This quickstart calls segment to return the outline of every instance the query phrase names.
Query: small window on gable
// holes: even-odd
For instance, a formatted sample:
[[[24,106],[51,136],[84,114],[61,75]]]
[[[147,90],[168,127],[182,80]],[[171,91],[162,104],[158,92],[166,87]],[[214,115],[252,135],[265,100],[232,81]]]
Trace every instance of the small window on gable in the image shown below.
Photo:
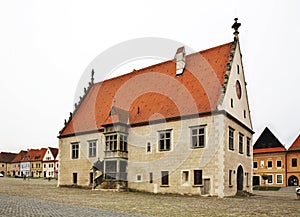
[[[240,68],[238,64],[237,67],[237,74],[240,74]]]
[[[231,97],[231,107],[232,109],[234,105],[233,104],[233,99]]]
[[[246,110],[244,110],[243,114],[244,112],[244,118],[246,118]]]

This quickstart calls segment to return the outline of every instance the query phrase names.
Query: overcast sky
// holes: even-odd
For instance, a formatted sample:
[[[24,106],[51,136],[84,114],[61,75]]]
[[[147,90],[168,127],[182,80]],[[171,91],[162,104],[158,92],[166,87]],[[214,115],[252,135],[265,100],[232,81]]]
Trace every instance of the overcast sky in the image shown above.
[[[300,78],[299,62],[300,40],[300,1],[230,1],[187,1],[155,1],[29,1],[0,0],[0,106],[0,151],[18,152],[22,149],[48,147],[58,147],[58,132],[63,126],[63,121],[73,109],[76,88],[83,73],[94,58],[104,51],[121,42],[139,37],[159,37],[171,39],[185,44],[198,51],[233,41],[233,32],[231,26],[237,16],[242,25],[239,30],[241,47],[253,125],[255,133],[254,142],[267,125],[285,146],[289,147],[300,132],[300,93],[298,89]]]

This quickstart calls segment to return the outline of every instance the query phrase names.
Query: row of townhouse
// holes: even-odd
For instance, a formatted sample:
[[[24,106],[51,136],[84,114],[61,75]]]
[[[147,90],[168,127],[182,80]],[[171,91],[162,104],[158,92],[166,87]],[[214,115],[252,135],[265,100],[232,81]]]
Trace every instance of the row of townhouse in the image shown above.
[[[283,187],[284,186],[298,186],[300,178],[300,164],[298,163],[300,160],[300,134],[298,137],[287,150],[285,147],[273,133],[266,127],[254,145],[253,150],[253,185],[256,186],[260,185],[273,186]],[[267,175],[267,179],[263,181],[263,175]]]
[[[49,147],[50,148],[32,149],[25,151],[21,150],[18,154],[2,152],[0,156],[0,165],[3,167],[0,167],[0,172],[4,175],[8,176],[25,177],[31,177],[57,178],[59,165],[58,158],[58,149]],[[15,156],[10,158],[9,156]]]

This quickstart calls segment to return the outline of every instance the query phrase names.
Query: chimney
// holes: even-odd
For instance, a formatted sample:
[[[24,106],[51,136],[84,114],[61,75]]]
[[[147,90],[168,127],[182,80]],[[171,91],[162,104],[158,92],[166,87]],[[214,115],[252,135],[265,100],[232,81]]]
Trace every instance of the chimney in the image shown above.
[[[178,47],[176,54],[175,53],[176,69],[176,76],[178,76],[182,75],[185,67],[185,49],[184,47],[180,47],[179,49]]]

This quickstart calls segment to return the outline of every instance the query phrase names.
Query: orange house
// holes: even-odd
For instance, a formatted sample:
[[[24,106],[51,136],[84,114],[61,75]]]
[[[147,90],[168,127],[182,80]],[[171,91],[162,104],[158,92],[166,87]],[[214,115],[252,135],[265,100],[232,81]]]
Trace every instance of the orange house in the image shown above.
[[[300,161],[300,135],[299,135],[288,150],[287,159],[287,170],[288,186],[297,186],[299,185],[300,173],[300,166],[298,162]]]
[[[265,129],[258,139],[254,145],[253,150],[253,185],[259,185],[276,186],[281,187],[286,186],[286,159],[287,153],[285,147],[281,143],[267,127]],[[268,180],[263,180],[262,175],[268,175]]]

